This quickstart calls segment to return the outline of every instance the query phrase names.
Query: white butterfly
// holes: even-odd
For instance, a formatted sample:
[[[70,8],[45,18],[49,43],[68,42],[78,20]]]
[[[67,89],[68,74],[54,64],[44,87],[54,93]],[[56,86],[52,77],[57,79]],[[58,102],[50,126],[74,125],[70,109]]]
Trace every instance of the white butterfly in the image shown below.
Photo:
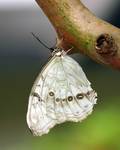
[[[29,100],[27,116],[27,123],[30,129],[34,135],[39,136],[44,135],[42,134],[47,134],[51,128],[52,128],[57,124],[64,123],[62,122],[69,121],[78,122],[83,120],[84,119],[92,112],[94,104],[96,104],[97,98],[97,93],[91,88],[90,83],[87,79],[87,78],[79,64],[73,59],[67,55],[65,51],[64,50],[59,48],[55,48],[53,52],[53,56],[50,61],[46,64],[37,78],[34,84],[29,97]]]

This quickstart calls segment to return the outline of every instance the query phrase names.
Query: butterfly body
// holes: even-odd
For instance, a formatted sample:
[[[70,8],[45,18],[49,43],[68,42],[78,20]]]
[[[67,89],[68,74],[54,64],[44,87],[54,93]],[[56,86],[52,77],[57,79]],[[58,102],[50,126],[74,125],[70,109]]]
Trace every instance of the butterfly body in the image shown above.
[[[71,121],[76,122],[81,121],[84,119],[92,112],[93,106],[96,102],[96,98],[97,94],[96,93],[91,87],[90,83],[87,78],[79,64],[72,58],[68,56],[64,50],[63,50],[58,49],[54,51],[53,56],[43,69],[37,78],[34,84],[29,97],[29,102],[27,116],[27,122],[29,127],[33,133],[35,135],[40,136],[49,132],[49,130],[57,124],[63,123],[63,122],[67,121]]]

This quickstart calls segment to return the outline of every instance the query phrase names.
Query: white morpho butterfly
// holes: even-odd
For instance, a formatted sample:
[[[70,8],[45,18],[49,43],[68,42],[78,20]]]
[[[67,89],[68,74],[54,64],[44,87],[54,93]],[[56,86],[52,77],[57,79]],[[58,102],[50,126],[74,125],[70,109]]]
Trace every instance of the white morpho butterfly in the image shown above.
[[[46,64],[40,73],[35,82],[31,91],[29,98],[28,110],[27,115],[27,123],[29,127],[33,134],[33,135],[40,136],[44,134],[47,134],[51,128],[52,128],[57,124],[59,124],[68,121],[78,122],[81,121],[87,117],[92,112],[94,104],[96,104],[97,98],[97,93],[91,88],[90,83],[87,78],[79,64],[72,58],[68,56],[64,50],[60,48],[57,47],[53,49],[52,55],[53,55],[49,62]],[[38,37],[37,37],[32,33],[35,38],[40,42],[41,42]],[[42,43],[44,46],[48,48],[48,47]]]

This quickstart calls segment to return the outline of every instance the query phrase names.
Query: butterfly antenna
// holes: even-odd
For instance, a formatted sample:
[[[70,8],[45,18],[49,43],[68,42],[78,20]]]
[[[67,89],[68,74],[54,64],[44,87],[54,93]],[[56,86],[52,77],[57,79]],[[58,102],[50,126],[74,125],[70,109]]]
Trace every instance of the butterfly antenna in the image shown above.
[[[52,49],[50,48],[43,43],[39,38],[40,37],[38,37],[33,33],[31,31],[32,36],[45,47],[50,50]]]
[[[72,50],[74,48],[72,47],[65,52],[66,54]]]

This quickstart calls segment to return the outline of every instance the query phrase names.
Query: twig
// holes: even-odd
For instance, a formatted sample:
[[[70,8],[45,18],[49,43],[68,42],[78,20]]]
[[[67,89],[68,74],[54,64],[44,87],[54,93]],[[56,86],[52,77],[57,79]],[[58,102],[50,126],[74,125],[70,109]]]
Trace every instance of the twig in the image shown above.
[[[99,19],[90,12],[80,1],[81,0],[36,0],[38,4],[42,9],[49,19],[55,28],[59,39],[63,38],[62,47],[67,50],[67,49],[72,47],[73,45],[73,53],[76,52],[81,52],[86,55],[87,55],[96,61],[114,68],[120,69],[120,29],[100,19]]]

